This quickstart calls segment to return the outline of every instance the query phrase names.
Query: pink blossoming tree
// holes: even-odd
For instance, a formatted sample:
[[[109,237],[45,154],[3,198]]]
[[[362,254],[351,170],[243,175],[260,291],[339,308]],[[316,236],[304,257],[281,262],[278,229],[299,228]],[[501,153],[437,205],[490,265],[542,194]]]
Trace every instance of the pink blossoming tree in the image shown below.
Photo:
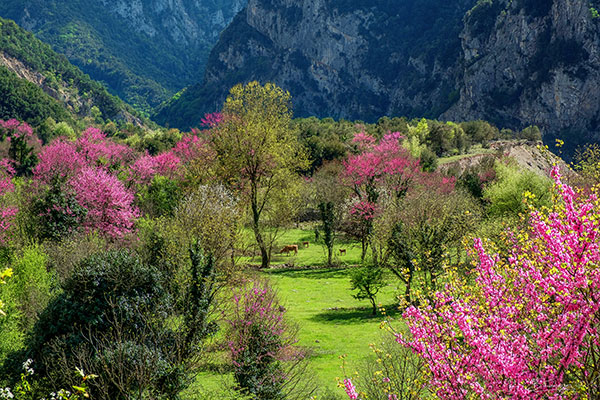
[[[362,248],[362,261],[364,261],[373,229],[373,219],[377,216],[379,199],[382,191],[391,191],[398,199],[405,194],[412,182],[420,177],[421,173],[418,160],[414,159],[401,144],[402,136],[398,133],[390,133],[384,136],[378,143],[374,137],[362,132],[356,134],[353,140],[360,152],[349,157],[344,163],[342,178],[345,183],[351,186],[354,192],[354,200],[350,208],[351,219],[349,228],[361,242]]]
[[[70,179],[68,183],[73,190],[78,204],[88,210],[83,222],[83,227],[89,231],[97,231],[110,237],[116,238],[132,232],[135,218],[140,214],[133,204],[134,197],[115,176],[102,169],[95,169],[86,167]]]
[[[554,168],[555,200],[551,210],[531,210],[528,227],[508,235],[510,254],[500,255],[488,250],[482,240],[476,240],[474,246],[475,266],[472,279],[451,275],[444,290],[437,292],[432,300],[423,302],[419,307],[411,306],[403,313],[410,332],[397,335],[397,341],[407,347],[424,360],[432,390],[439,398],[455,400],[472,398],[483,399],[556,399],[597,398],[600,394],[598,359],[600,355],[600,268],[600,220],[598,216],[600,205],[596,195],[577,195],[570,186],[562,184],[558,168]]]

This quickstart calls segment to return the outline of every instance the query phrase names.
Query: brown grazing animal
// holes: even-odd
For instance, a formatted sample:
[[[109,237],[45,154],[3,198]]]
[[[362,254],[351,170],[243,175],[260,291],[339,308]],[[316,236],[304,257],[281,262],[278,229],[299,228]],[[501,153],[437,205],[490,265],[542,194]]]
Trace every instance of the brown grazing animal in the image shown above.
[[[346,253],[346,249],[339,249],[340,255],[341,257],[341,255],[345,255]]]
[[[296,256],[298,252],[298,246],[296,245],[286,245],[280,250],[280,254],[293,252],[294,252]]]
[[[303,244],[302,245],[307,248],[309,247],[310,243],[309,241],[305,241],[301,243]]]

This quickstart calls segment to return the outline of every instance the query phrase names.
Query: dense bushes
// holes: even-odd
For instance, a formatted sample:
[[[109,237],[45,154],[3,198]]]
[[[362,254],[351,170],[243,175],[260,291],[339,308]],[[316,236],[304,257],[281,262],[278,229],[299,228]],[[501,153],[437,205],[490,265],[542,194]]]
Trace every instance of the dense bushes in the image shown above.
[[[503,134],[482,120],[462,124],[384,118],[374,125],[311,119],[291,122],[288,95],[276,87],[253,84],[235,87],[223,113],[205,117],[205,130],[183,134],[172,130],[146,134],[107,125],[108,133],[93,127],[54,139],[40,148],[29,126],[14,120],[0,121],[2,137],[12,141],[0,147],[9,158],[0,162],[1,260],[14,271],[8,283],[0,286],[1,307],[8,315],[0,320],[0,359],[3,377],[18,379],[22,363],[31,356],[36,373],[32,388],[36,395],[77,384],[81,380],[72,373],[78,366],[99,376],[88,387],[94,398],[173,398],[192,381],[199,368],[231,372],[239,394],[262,399],[306,398],[312,389],[305,382],[306,353],[295,345],[294,331],[285,320],[285,310],[266,281],[247,283],[245,267],[260,248],[263,265],[267,266],[280,244],[281,232],[297,221],[308,236],[284,248],[313,247],[312,230],[316,230],[316,246],[323,244],[322,262],[335,267],[355,245],[362,248],[362,265],[347,275],[358,299],[370,299],[372,312],[377,312],[377,290],[396,278],[404,309],[437,301],[436,291],[447,287],[448,272],[467,272],[473,255],[465,253],[461,244],[478,232],[496,232],[502,224],[515,225],[519,211],[551,204],[548,180],[519,170],[499,153],[462,159],[449,168],[436,158],[468,152],[472,145],[481,153]],[[589,148],[582,169],[593,170],[596,150]],[[226,349],[230,357],[209,361],[204,350],[222,356]],[[535,140],[540,131],[530,127],[521,134]],[[400,376],[411,376],[410,371],[387,364]],[[285,258],[288,265],[302,259],[297,257]],[[418,359],[409,358],[409,365],[421,366]],[[315,157],[309,166],[305,154]],[[39,160],[35,168],[26,160]]]
[[[72,373],[78,367],[99,375],[91,384],[90,390],[95,398],[127,398],[134,393],[141,397],[148,395],[160,398],[171,398],[187,384],[187,376],[194,370],[186,363],[192,358],[201,339],[208,333],[207,316],[211,301],[214,266],[210,258],[204,259],[197,247],[192,249],[192,265],[186,305],[187,312],[180,314],[173,302],[174,298],[164,285],[167,278],[155,267],[143,264],[138,257],[127,250],[117,250],[91,256],[80,263],[62,286],[62,293],[49,303],[27,339],[26,351],[22,354],[35,360],[36,369],[44,379],[36,383],[42,388],[56,389],[77,384]]]
[[[109,383],[111,370],[121,369],[120,374],[131,368],[130,372],[122,378],[140,385],[158,385],[159,380],[168,380],[171,372],[160,367],[160,363],[167,363],[169,356],[160,347],[167,344],[169,334],[163,325],[170,309],[169,298],[162,288],[162,278],[154,268],[144,265],[126,249],[93,256],[82,261],[63,285],[63,293],[53,300],[41,315],[27,343],[27,355],[36,361],[36,369],[49,380],[49,384],[55,389],[77,383],[71,381],[71,372],[85,361],[87,369],[97,371],[105,384],[106,398],[115,398],[133,388],[121,388]],[[149,363],[155,374],[145,383],[133,376],[137,367],[143,367],[144,363]],[[125,365],[118,365],[119,357]],[[153,319],[160,325],[153,326]]]

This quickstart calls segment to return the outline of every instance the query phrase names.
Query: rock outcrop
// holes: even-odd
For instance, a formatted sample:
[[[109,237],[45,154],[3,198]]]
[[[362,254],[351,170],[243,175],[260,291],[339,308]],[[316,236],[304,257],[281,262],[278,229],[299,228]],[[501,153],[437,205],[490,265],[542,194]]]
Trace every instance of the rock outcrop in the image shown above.
[[[573,142],[598,140],[600,117],[600,18],[594,18],[593,4],[583,0],[522,0],[518,1],[496,0],[492,2],[482,2],[467,14],[462,34],[463,64],[458,86],[460,90],[460,100],[441,116],[450,119],[487,119],[503,126],[518,128],[533,124],[538,125],[547,137],[561,137]]]
[[[218,109],[232,84],[252,80],[273,81],[291,92],[297,116],[315,115],[371,121],[381,116],[429,117],[454,120],[485,119],[507,128],[518,129],[534,124],[540,127],[546,138],[563,137],[571,142],[597,140],[600,132],[600,21],[597,0],[467,0],[448,2],[432,0],[389,1],[381,0],[366,2],[346,0],[249,0],[247,8],[239,14],[223,33],[210,56],[203,83],[189,88],[159,111],[158,120],[186,128],[197,123],[204,112]]]
[[[224,32],[210,55],[203,83],[189,88],[159,112],[158,120],[184,129],[197,123],[204,112],[219,109],[230,87],[237,83],[251,80],[272,81],[290,91],[293,99],[295,115],[373,120],[386,115],[437,116],[448,108],[456,98],[456,65],[460,57],[460,34],[463,16],[474,4],[476,0],[458,0],[450,2],[439,0],[400,1],[380,0],[371,1],[335,0],[249,0],[246,9],[239,14]]]

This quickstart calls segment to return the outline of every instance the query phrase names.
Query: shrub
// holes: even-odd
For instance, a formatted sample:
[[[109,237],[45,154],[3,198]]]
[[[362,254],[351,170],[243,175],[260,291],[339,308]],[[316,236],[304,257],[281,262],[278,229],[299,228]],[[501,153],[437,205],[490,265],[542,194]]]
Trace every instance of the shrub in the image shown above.
[[[11,277],[5,284],[0,286],[0,297],[5,303],[4,309],[6,316],[0,318],[0,361],[5,359],[8,354],[21,349],[24,343],[25,334],[35,323],[39,314],[46,306],[51,297],[52,288],[54,279],[47,269],[47,258],[40,247],[36,245],[32,245],[25,248],[12,260]]]
[[[359,380],[355,382],[367,399],[417,400],[430,398],[430,394],[426,384],[427,380],[426,370],[423,360],[410,349],[403,346],[399,346],[389,332],[385,332],[386,336],[376,344],[370,344],[372,353],[359,372]]]
[[[163,176],[158,175],[153,177],[150,184],[142,188],[138,194],[140,207],[145,214],[151,217],[169,216],[173,216],[175,210],[178,204],[180,193],[180,189],[176,182]]]
[[[84,232],[79,232],[62,241],[48,241],[44,243],[45,252],[48,256],[49,269],[55,271],[58,275],[59,280],[63,282],[71,276],[73,270],[85,259],[93,255],[109,249],[109,243],[103,238],[95,234],[88,234]]]
[[[548,205],[550,200],[550,195],[551,181],[530,171],[523,171],[514,166],[505,164],[497,161],[494,168],[496,173],[496,181],[485,188],[483,194],[484,199],[489,202],[488,211],[491,215],[496,216],[516,215],[526,211],[526,207],[524,201],[524,194],[529,191],[534,197],[533,203],[538,206]]]
[[[39,146],[41,142],[33,133],[33,129],[26,123],[12,119],[6,121],[0,120],[0,141],[5,139],[9,142],[8,154],[17,175],[29,175],[33,169],[38,160],[33,151],[35,145]]]
[[[171,307],[170,298],[163,288],[161,276],[155,268],[143,264],[128,251],[118,250],[92,256],[82,261],[63,285],[63,292],[49,304],[40,317],[27,341],[27,352],[36,362],[38,371],[51,390],[76,384],[70,371],[81,367],[98,375],[90,390],[94,397],[103,399],[126,398],[133,393],[140,394],[149,393],[174,395],[181,389],[185,372],[178,360],[178,341],[169,319]]]
[[[530,141],[541,141],[542,139],[542,135],[540,130],[537,126],[533,125],[525,128],[517,135],[518,138],[523,139]]]
[[[382,287],[386,285],[382,268],[374,267],[362,267],[351,270],[350,274],[351,286],[351,290],[358,290],[358,292],[352,296],[359,300],[363,300],[367,299],[371,302],[372,308],[372,315],[376,315],[377,313],[376,295]]]
[[[38,245],[31,245],[24,248],[12,263],[13,276],[7,286],[15,297],[22,315],[21,325],[26,330],[30,329],[37,319],[38,315],[46,306],[51,297],[54,281],[54,275],[48,271],[47,266],[48,259],[42,248]]]
[[[598,398],[600,391],[596,361],[600,353],[598,333],[600,301],[597,295],[600,285],[600,275],[598,271],[600,230],[597,196],[578,195],[568,186],[562,184],[556,166],[552,171],[555,180],[554,201],[549,210],[531,211],[527,226],[507,236],[507,252],[501,255],[485,249],[482,240],[475,240],[476,269],[470,282],[453,275],[444,290],[437,293],[432,301],[407,309],[404,315],[413,337],[398,336],[398,341],[411,349],[423,359],[427,368],[432,389],[441,399],[462,399],[472,397],[487,399],[508,398],[518,399],[541,398],[557,399]]]
[[[36,232],[39,239],[45,239],[58,240],[73,233],[82,223],[87,213],[87,209],[83,208],[77,201],[74,192],[69,188],[64,188],[58,178],[55,178],[48,189],[33,203],[33,212],[36,223]]]
[[[74,190],[77,203],[87,210],[82,226],[88,231],[97,231],[112,238],[120,237],[133,231],[134,220],[138,215],[138,211],[133,205],[134,197],[115,176],[101,169],[94,169],[86,167],[69,180],[69,186]]]
[[[241,392],[252,396],[257,399],[264,400],[291,398],[308,398],[313,390],[308,386],[298,385],[298,381],[302,379],[304,353],[292,346],[296,343],[295,333],[284,317],[286,309],[278,303],[275,292],[267,283],[255,281],[251,284],[247,284],[234,292],[232,312],[227,321],[229,326],[228,335],[228,345],[234,372],[234,377]]]

